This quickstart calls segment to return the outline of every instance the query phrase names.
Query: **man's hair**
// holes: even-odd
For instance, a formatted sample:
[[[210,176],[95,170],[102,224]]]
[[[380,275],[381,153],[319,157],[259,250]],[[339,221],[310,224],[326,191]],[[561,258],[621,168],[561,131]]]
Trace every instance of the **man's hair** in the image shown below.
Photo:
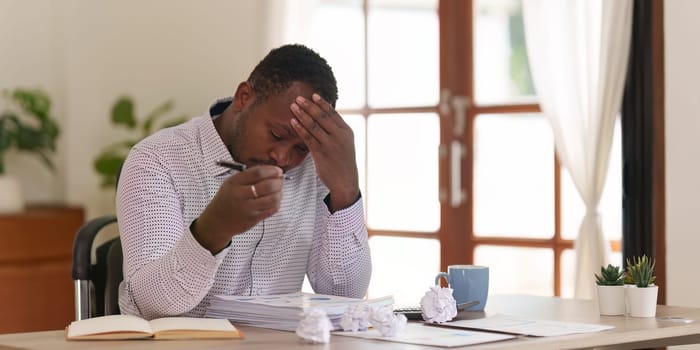
[[[308,84],[311,88],[332,105],[335,106],[338,97],[337,84],[331,68],[323,57],[306,46],[298,44],[289,44],[271,50],[256,66],[247,80],[256,95],[255,104],[261,103],[274,94],[284,92],[296,81]]]

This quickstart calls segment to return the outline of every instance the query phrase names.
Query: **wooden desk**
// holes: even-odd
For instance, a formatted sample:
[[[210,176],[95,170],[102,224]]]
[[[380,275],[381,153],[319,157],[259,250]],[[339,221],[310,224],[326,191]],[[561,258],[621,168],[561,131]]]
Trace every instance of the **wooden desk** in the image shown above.
[[[487,305],[487,313],[497,312],[546,319],[614,325],[616,328],[608,331],[559,337],[537,338],[520,338],[501,342],[468,347],[472,349],[531,349],[535,350],[596,348],[609,349],[631,349],[696,343],[700,342],[700,308],[657,306],[657,316],[679,316],[696,319],[694,323],[684,324],[658,321],[654,318],[636,318],[621,316],[599,316],[596,302],[531,296],[500,296],[491,298]],[[409,349],[436,348],[383,341],[376,341],[340,336],[332,336],[329,344],[312,345],[301,342],[294,333],[247,327],[239,327],[247,337],[241,340],[173,341],[140,340],[122,341],[65,341],[63,331],[56,331],[0,335],[0,350],[16,348],[31,349],[99,349],[103,350],[120,349],[230,349],[234,348],[257,349],[322,349],[326,350],[385,349]],[[484,313],[473,313],[472,316],[477,316]]]
[[[82,209],[59,206],[28,206],[24,213],[9,215],[0,215],[0,333],[48,330],[61,328],[74,318],[73,295],[73,284],[71,276],[72,249],[73,237],[84,220]]]

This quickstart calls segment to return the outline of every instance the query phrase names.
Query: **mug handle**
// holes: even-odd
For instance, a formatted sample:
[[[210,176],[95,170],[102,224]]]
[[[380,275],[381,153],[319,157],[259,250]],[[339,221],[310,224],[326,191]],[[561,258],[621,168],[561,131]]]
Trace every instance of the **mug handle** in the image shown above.
[[[440,278],[445,278],[446,282],[447,281],[449,287],[449,276],[448,274],[444,272],[441,272],[437,274],[435,278],[435,285],[439,285],[439,282]]]

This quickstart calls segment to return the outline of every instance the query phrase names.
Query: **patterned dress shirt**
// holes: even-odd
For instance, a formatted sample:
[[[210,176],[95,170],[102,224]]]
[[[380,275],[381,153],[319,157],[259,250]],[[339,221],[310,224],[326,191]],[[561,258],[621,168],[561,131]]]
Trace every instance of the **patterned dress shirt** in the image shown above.
[[[119,299],[121,313],[136,315],[149,319],[173,315],[202,317],[213,295],[266,295],[299,292],[306,274],[315,293],[362,298],[368,286],[372,270],[362,200],[358,200],[348,208],[331,213],[323,200],[329,192],[317,176],[313,159],[309,156],[298,166],[285,173],[291,178],[284,180],[281,208],[278,212],[247,231],[233,237],[228,247],[215,255],[201,246],[193,236],[189,227],[212,199],[225,179],[237,171],[215,165],[216,160],[232,160],[231,156],[212,123],[231,102],[229,97],[215,102],[204,115],[177,126],[159,131],[133,147],[122,169],[116,198],[118,221],[124,256],[124,281],[120,284]]]

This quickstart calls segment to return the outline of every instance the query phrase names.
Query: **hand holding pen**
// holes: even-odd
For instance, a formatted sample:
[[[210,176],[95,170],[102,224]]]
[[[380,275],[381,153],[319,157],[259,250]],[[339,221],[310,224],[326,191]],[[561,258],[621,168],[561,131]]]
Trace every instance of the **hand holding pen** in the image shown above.
[[[248,167],[244,164],[241,164],[232,162],[225,160],[217,160],[215,163],[220,166],[223,167],[241,172],[245,171]],[[281,177],[285,180],[290,180],[293,178],[290,176],[284,175]]]
[[[241,172],[224,179],[216,193],[199,217],[191,226],[192,233],[200,244],[214,254],[216,254],[228,245],[232,237],[248,230],[263,220],[276,213],[280,207],[282,196],[283,174],[280,167],[269,165],[261,165],[248,168],[241,164],[233,163],[229,161],[216,161],[217,165]]]

